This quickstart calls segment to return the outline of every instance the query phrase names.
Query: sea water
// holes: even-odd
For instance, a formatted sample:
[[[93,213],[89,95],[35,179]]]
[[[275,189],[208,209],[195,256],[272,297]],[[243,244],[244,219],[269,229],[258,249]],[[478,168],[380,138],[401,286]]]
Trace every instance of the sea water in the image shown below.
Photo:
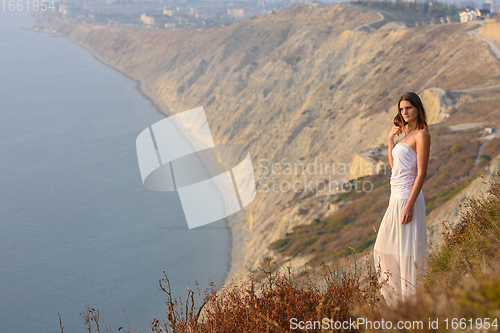
[[[155,318],[166,320],[166,295],[157,289],[164,269],[171,283],[173,296],[185,299],[187,282],[193,290],[196,279],[203,290],[211,280],[220,286],[228,270],[230,255],[230,235],[225,219],[200,228],[188,229],[177,192],[151,192],[143,186],[138,166],[135,141],[141,131],[164,117],[137,89],[137,82],[96,60],[90,52],[65,38],[21,29],[30,26],[36,21],[26,12],[0,11],[0,332],[58,332],[60,313],[65,332],[85,332],[84,320],[80,314],[87,304],[100,311],[101,328],[106,325],[116,332],[119,326],[127,327],[127,317],[132,331],[148,331],[148,324]]]

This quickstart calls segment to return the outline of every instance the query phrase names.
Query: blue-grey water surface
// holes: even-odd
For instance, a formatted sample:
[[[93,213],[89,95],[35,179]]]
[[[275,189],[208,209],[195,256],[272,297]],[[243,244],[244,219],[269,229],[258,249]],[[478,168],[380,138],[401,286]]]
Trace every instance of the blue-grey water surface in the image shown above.
[[[220,286],[228,269],[230,236],[224,220],[189,231],[177,193],[149,191],[142,185],[135,147],[136,136],[145,128],[163,117],[136,88],[136,82],[98,61],[85,49],[63,38],[20,29],[32,25],[35,20],[26,12],[17,13],[0,11],[0,332],[59,332],[59,312],[65,332],[85,332],[84,320],[80,315],[86,303],[100,311],[101,323],[116,331],[120,325],[126,327],[125,310],[132,330],[146,332],[153,318],[166,319],[166,296],[157,288],[164,268],[171,281],[175,296],[185,299],[186,281],[193,288],[196,279],[203,290],[211,279]]]

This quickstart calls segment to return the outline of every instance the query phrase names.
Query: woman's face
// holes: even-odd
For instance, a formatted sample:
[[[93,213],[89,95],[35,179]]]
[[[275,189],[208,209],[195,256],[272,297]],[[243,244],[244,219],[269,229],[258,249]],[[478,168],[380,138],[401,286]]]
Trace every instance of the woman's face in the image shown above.
[[[416,121],[418,114],[418,109],[412,105],[409,101],[404,100],[400,102],[400,112],[405,122],[410,123]]]

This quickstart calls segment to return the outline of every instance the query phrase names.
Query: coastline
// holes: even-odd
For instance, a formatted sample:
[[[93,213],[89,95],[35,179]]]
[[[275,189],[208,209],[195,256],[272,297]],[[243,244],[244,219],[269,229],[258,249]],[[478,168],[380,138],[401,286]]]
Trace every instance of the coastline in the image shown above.
[[[109,67],[117,71],[128,78],[136,82],[136,89],[146,98],[147,98],[158,111],[158,112],[166,117],[173,115],[165,104],[154,94],[150,90],[146,88],[144,83],[142,81],[131,76],[127,73],[114,66],[111,64],[92,49],[86,45],[78,42],[78,41],[68,36],[58,32],[43,31],[32,29],[31,27],[26,29],[31,31],[43,33],[47,33],[56,37],[61,37],[66,39],[72,42],[77,45],[82,47],[88,51],[93,55],[95,59]]]
[[[46,33],[56,37],[60,37],[70,41],[90,52],[95,59],[107,66],[117,71],[126,77],[136,82],[136,88],[145,98],[149,100],[159,113],[166,117],[173,115],[168,107],[161,100],[158,96],[147,89],[144,82],[131,76],[127,73],[114,66],[87,45],[81,43],[77,40],[59,32],[52,32],[49,30],[36,30],[33,26],[23,28],[23,29],[41,33]],[[246,218],[242,219],[236,217],[230,216],[226,218],[226,227],[230,230],[229,262],[227,265],[227,270],[221,284],[218,289],[220,289],[230,281],[234,275],[243,264],[244,261],[245,251],[240,251],[236,248],[234,239],[245,240],[247,235],[245,231],[238,232],[237,229],[245,230],[242,227]],[[42,26],[45,23],[41,22]]]

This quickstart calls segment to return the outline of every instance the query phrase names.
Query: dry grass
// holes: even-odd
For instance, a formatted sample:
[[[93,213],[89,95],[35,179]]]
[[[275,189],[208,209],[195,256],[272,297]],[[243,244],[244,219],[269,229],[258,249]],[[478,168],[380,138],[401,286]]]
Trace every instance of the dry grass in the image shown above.
[[[299,280],[295,277],[290,269],[283,273],[272,271],[271,259],[267,258],[265,266],[260,268],[265,277],[263,283],[257,283],[253,277],[246,283],[230,284],[223,288],[217,294],[214,285],[205,291],[205,296],[202,320],[197,316],[187,315],[180,301],[179,311],[175,311],[177,318],[183,319],[175,321],[175,325],[164,323],[163,328],[155,318],[151,331],[156,333],[163,332],[196,332],[200,333],[211,332],[236,332],[240,333],[255,332],[292,332],[291,319],[296,317],[297,321],[320,322],[324,317],[340,321],[353,316],[352,309],[352,304],[364,304],[363,309],[373,311],[380,298],[377,293],[380,286],[377,282],[377,276],[366,259],[368,275],[362,277],[361,268],[350,262],[347,256],[343,267],[333,267],[323,266],[323,275],[321,279],[312,278]],[[314,332],[329,331],[320,328]],[[345,328],[340,331],[351,331]]]

